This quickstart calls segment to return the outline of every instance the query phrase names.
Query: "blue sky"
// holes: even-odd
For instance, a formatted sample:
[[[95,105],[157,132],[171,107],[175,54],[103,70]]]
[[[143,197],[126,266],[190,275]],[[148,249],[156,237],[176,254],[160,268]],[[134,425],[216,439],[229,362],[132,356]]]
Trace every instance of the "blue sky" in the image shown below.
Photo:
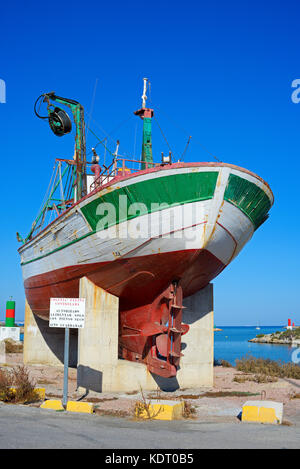
[[[298,183],[300,139],[300,105],[292,102],[292,81],[300,77],[299,52],[299,7],[296,1],[171,1],[125,1],[99,2],[87,0],[44,3],[33,1],[8,3],[1,6],[0,49],[0,79],[6,80],[7,102],[0,105],[1,190],[2,210],[0,296],[0,320],[5,318],[5,303],[11,294],[17,302],[17,320],[24,318],[24,294],[15,233],[27,234],[38,211],[52,172],[54,158],[73,156],[73,135],[60,139],[55,137],[44,122],[36,118],[33,112],[34,101],[41,93],[54,90],[60,95],[79,100],[88,112],[93,109],[91,127],[100,137],[104,137],[103,129],[111,135],[110,148],[114,149],[115,140],[120,139],[120,152],[126,154],[139,153],[142,122],[132,113],[141,105],[142,79],[146,75],[151,81],[151,96],[157,119],[176,157],[181,157],[189,135],[193,137],[184,161],[211,161],[212,157],[203,149],[202,145],[224,162],[236,164],[255,172],[269,183],[275,195],[275,203],[270,213],[270,218],[257,232],[238,257],[215,281],[215,322],[222,325],[243,324],[284,324],[289,316],[300,324],[299,291],[299,250]],[[154,158],[168,149],[154,122],[153,135]],[[93,135],[88,133],[88,149],[98,142]],[[113,132],[120,123],[125,124]]]

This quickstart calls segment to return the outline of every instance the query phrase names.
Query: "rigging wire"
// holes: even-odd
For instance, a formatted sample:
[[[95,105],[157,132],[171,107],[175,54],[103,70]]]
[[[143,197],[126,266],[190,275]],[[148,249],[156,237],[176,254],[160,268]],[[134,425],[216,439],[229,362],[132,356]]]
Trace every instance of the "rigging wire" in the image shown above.
[[[187,143],[183,152],[181,156],[181,158],[182,160],[188,148],[190,142],[192,138],[192,136],[189,136]]]
[[[95,148],[101,143],[108,139],[115,143],[115,139],[112,136],[116,131],[124,125],[130,120],[131,120],[133,116],[130,115],[130,116],[125,119],[119,124],[115,127],[113,129],[110,133],[110,134],[104,130],[100,124],[93,118],[90,119],[106,136],[107,137],[101,140],[99,137],[96,136],[96,138],[100,141],[93,147]],[[89,155],[93,152],[91,151],[86,155]],[[91,115],[87,112],[85,113],[89,116]],[[93,133],[89,125],[89,130]]]
[[[57,169],[56,166],[56,162],[53,167],[52,175],[51,176],[48,187],[46,191],[42,202],[38,211],[38,213],[36,217],[37,218],[45,204],[46,201],[48,197],[48,194],[50,194],[50,189],[52,182],[52,180],[54,176],[55,169]],[[56,178],[56,173],[55,175],[55,180]],[[56,172],[57,174],[57,171]]]
[[[65,205],[65,200],[63,186],[62,181],[61,166],[61,162],[59,162],[59,178],[60,190],[60,194],[62,202],[62,206],[64,210],[66,206]]]
[[[90,123],[91,118],[93,111],[95,99],[96,93],[98,82],[98,78],[96,78],[92,99],[91,106],[91,111],[89,115],[89,119],[88,124],[86,130],[86,139],[87,139]]]
[[[92,129],[90,129],[90,131],[97,139],[99,141],[97,145],[100,144],[102,144],[107,151],[114,157],[115,156],[114,153],[111,152],[103,142],[108,139],[106,139],[106,138],[102,140],[100,140],[100,138],[96,135]],[[94,149],[96,147],[95,145]]]
[[[134,149],[133,156],[135,160],[136,148],[137,132],[137,123],[135,127],[134,143]]]
[[[171,122],[179,128],[185,135],[189,135],[189,133],[180,125],[171,118],[166,112],[161,110],[161,108],[157,105],[155,105],[155,109],[156,108],[167,117],[170,121]],[[212,153],[200,142],[193,137],[193,141],[198,145],[202,147],[205,151],[217,161],[219,162],[223,162]]]
[[[154,120],[155,120],[162,135],[167,144],[168,147],[172,154],[173,154],[173,152],[169,144],[167,139],[162,130],[155,116],[153,115]]]

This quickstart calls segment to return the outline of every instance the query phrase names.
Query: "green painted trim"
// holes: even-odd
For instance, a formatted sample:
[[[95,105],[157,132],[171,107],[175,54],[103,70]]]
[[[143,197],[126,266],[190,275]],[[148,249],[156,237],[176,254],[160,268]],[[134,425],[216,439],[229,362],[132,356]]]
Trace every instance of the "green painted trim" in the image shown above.
[[[263,189],[262,189],[255,184],[239,176],[232,174],[230,174],[224,196],[224,200],[238,207],[253,223],[255,230],[266,220],[268,212],[272,205],[270,199]]]
[[[111,203],[117,208],[119,203],[119,196],[124,195],[128,197],[128,204],[136,202],[145,203],[146,209],[143,213],[135,214],[120,218],[119,210],[116,209],[116,218],[107,224],[104,229],[127,220],[130,220],[144,214],[162,210],[166,207],[157,207],[157,210],[151,210],[151,203],[156,203],[159,205],[165,202],[173,206],[204,200],[208,200],[213,198],[219,171],[212,171],[208,172],[203,172],[185,173],[155,178],[130,185],[107,193],[99,197],[80,209],[92,229],[92,231],[66,244],[38,257],[20,264],[25,265],[41,259],[81,240],[95,233],[99,221],[101,221],[101,215],[97,215],[97,207],[103,203]]]
[[[106,228],[115,224],[115,219],[117,224],[143,214],[150,213],[161,210],[158,205],[166,203],[169,206],[176,206],[184,204],[213,198],[219,171],[211,171],[209,172],[193,172],[176,174],[162,177],[149,179],[130,185],[125,186],[112,192],[107,193],[81,208],[84,215],[93,230],[96,231],[98,222],[103,218],[104,214],[97,214],[98,207],[103,203],[107,203],[112,204],[115,208],[116,216],[112,221],[108,221]],[[144,204],[144,209],[143,213],[128,215],[124,209],[123,213],[119,213],[119,206],[120,196],[127,196],[128,205],[136,203]],[[158,208],[153,207],[153,204],[157,204]]]
[[[142,155],[142,160],[143,162],[141,166],[141,169],[145,169],[146,165],[145,166],[144,162],[151,163],[153,163],[152,148],[152,119],[150,118],[145,118],[144,116],[143,121],[143,134]]]

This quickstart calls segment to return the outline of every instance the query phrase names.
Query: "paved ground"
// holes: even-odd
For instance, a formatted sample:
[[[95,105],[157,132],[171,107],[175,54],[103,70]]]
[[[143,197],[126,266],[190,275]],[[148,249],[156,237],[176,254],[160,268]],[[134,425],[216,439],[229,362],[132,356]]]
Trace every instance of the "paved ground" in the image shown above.
[[[29,407],[0,404],[0,449],[38,448],[65,449],[69,448],[88,449],[139,449],[143,448],[154,449],[182,449],[215,448],[265,448],[284,449],[300,447],[300,421],[291,426],[279,426],[255,424],[231,423],[216,423],[209,421],[173,421],[169,422],[157,421],[136,421],[125,418],[120,418],[95,415],[68,413]]]
[[[139,391],[121,394],[108,393],[81,395],[76,390],[76,369],[69,369],[69,399],[93,402],[96,414],[91,415],[40,409],[39,404],[35,407],[0,403],[0,448],[66,448],[139,449],[143,448],[154,449],[248,448],[300,448],[300,380],[280,379],[274,382],[262,383],[253,382],[251,374],[243,377],[248,378],[240,380],[243,375],[234,368],[217,367],[214,369],[214,387],[205,389],[179,390],[174,393],[159,393],[161,399],[169,399],[184,400],[194,408],[194,419],[169,422],[159,421],[135,421],[133,417],[135,403],[143,399]],[[282,402],[284,411],[283,417],[285,425],[277,426],[241,423],[237,417],[245,401],[260,398]],[[62,399],[63,367],[30,366],[26,368],[35,384],[46,389],[46,399]],[[6,364],[0,367],[7,370],[23,363],[22,353],[7,354]],[[144,392],[147,401],[155,399],[157,392]]]

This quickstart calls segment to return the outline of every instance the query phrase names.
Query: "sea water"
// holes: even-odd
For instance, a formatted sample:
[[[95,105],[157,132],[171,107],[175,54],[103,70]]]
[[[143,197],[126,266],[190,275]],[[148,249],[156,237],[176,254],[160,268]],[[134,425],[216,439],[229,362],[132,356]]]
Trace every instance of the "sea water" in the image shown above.
[[[284,362],[292,362],[292,358],[291,356],[295,348],[289,345],[268,344],[252,343],[248,341],[253,338],[254,338],[259,334],[270,334],[277,331],[281,331],[282,332],[286,330],[283,326],[261,326],[258,331],[255,326],[220,326],[221,331],[215,331],[214,336],[214,358],[216,361],[225,360],[234,365],[236,360],[250,355],[257,358],[261,358]],[[23,334],[21,334],[21,340],[23,340]]]
[[[269,359],[284,362],[292,362],[292,358],[291,356],[295,348],[289,345],[267,344],[255,343],[247,342],[251,339],[254,338],[259,334],[270,334],[277,331],[281,331],[282,332],[286,330],[283,326],[260,326],[260,330],[256,330],[256,326],[218,326],[222,331],[215,331],[214,336],[214,357],[216,361],[225,360],[234,365],[236,360],[250,355],[257,358]]]

